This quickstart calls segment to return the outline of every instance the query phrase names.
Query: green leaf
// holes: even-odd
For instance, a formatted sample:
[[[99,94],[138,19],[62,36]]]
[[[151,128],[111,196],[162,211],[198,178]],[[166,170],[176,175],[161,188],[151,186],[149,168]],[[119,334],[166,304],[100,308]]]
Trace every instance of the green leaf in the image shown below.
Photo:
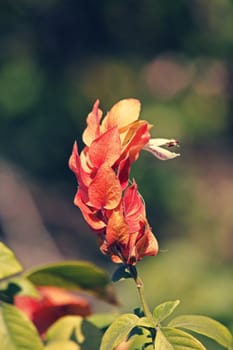
[[[16,307],[6,303],[1,303],[0,308],[0,338],[1,350],[43,350],[43,346],[40,338],[33,324],[28,320],[24,314],[19,311]]]
[[[85,319],[87,320],[98,328],[101,329],[106,329],[119,315],[115,313],[100,313],[98,314],[94,314],[90,316],[89,316]]]
[[[22,267],[21,265],[15,256],[14,252],[1,242],[0,243],[0,279],[2,279],[13,275],[22,271]]]
[[[154,309],[153,313],[153,317],[155,321],[156,324],[159,324],[173,313],[176,308],[179,305],[180,301],[178,300],[174,300],[176,301],[171,301],[165,302],[159,305]]]
[[[81,261],[67,261],[59,263],[46,265],[28,272],[26,275],[30,281],[36,285],[43,286],[55,286],[73,290],[77,290],[81,289],[92,293],[108,302],[115,304],[117,303],[115,295],[110,285],[110,280],[108,275],[106,272],[95,265],[87,262]]]
[[[185,332],[175,328],[167,327],[163,327],[157,330],[157,331],[155,343],[155,349],[158,350],[206,350],[206,348],[195,338],[189,334]]]
[[[126,341],[128,336],[132,329],[136,326],[139,319],[136,315],[132,314],[124,314],[117,318],[106,331],[102,339],[102,344],[101,342],[100,350],[111,350],[124,341]]]
[[[81,350],[80,346],[77,344],[71,341],[54,341],[45,346],[44,350]]]
[[[80,345],[84,340],[84,337],[81,328],[83,320],[84,319],[80,316],[64,316],[54,323],[47,331],[45,340],[49,343],[55,341],[67,340],[71,340],[71,338],[75,336],[75,338]]]
[[[195,315],[182,315],[173,319],[169,324],[169,326],[187,329],[198,333],[210,338],[214,340],[225,348],[229,349],[233,348],[233,338],[229,330],[223,325],[219,322],[211,318],[205,316]]]

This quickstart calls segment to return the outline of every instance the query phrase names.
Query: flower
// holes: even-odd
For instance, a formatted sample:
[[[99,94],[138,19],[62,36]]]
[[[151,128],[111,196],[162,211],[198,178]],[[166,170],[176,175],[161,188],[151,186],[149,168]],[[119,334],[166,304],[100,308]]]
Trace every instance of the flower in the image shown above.
[[[58,319],[63,316],[68,315],[74,315],[87,316],[91,314],[89,302],[83,297],[77,296],[63,289],[64,288],[51,287],[45,286],[47,287],[38,287],[39,298],[23,295],[16,295],[14,298],[14,303],[16,307],[17,307],[28,316],[28,317],[34,324],[38,330],[40,334],[44,334],[47,329]]]
[[[144,202],[138,191],[135,180],[131,185],[129,179],[131,164],[137,160],[141,150],[146,150],[152,153],[159,159],[170,159],[179,155],[161,147],[165,145],[170,147],[178,144],[175,140],[159,139],[151,139],[150,130],[152,126],[147,121],[139,119],[141,105],[139,100],[133,98],[121,100],[113,106],[102,120],[103,113],[99,106],[99,100],[96,101],[91,112],[87,115],[87,126],[83,133],[82,138],[85,146],[79,155],[78,145],[75,141],[69,161],[69,166],[77,178],[78,188],[74,200],[74,204],[79,207],[87,223],[97,235],[101,251],[105,254],[109,254],[114,262],[120,262],[134,265],[146,255],[156,255],[158,251],[158,244],[147,221]]]

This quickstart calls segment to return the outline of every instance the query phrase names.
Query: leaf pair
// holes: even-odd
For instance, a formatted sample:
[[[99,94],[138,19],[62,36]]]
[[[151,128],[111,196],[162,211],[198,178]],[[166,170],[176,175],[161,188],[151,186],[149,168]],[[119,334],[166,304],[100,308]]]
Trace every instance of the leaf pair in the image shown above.
[[[231,334],[225,326],[218,322],[208,317],[197,315],[186,315],[178,316],[173,319],[165,326],[161,325],[161,322],[168,318],[172,314],[179,303],[177,299],[176,301],[169,301],[161,304],[156,307],[153,312],[153,321],[149,320],[145,317],[140,318],[133,314],[126,314],[117,318],[108,329],[104,335],[101,345],[100,350],[114,350],[117,346],[126,341],[129,341],[129,350],[140,350],[145,349],[168,350],[183,350],[187,349],[192,350],[206,350],[205,346],[197,339],[192,335],[183,330],[183,329],[203,335],[213,340],[222,346],[229,350],[233,350],[233,339]],[[145,329],[150,331],[151,336],[145,337]],[[141,328],[142,330],[141,334],[134,331]],[[139,339],[133,339],[134,334]],[[145,339],[147,340],[147,344],[145,344]],[[147,339],[151,338],[151,342]]]

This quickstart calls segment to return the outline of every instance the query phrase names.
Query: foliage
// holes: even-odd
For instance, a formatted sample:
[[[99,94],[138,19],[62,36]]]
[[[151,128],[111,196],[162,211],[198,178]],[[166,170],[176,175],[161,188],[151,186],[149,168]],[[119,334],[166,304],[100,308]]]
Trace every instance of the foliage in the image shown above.
[[[97,349],[102,335],[101,330],[106,328],[115,316],[107,315],[95,315],[98,317],[88,319],[81,316],[65,316],[61,318],[47,330],[43,346],[43,344],[37,329],[29,319],[33,320],[33,315],[35,304],[38,299],[38,293],[36,294],[34,289],[37,285],[56,286],[61,287],[58,296],[61,300],[56,300],[56,289],[52,290],[52,294],[54,299],[53,305],[48,304],[49,307],[45,315],[44,311],[46,299],[40,306],[41,313],[38,314],[39,320],[47,324],[48,318],[54,322],[57,316],[57,310],[50,308],[56,304],[64,307],[72,302],[71,306],[77,305],[81,305],[82,301],[75,296],[67,298],[64,288],[93,294],[109,303],[116,303],[116,298],[113,291],[110,287],[110,280],[106,272],[93,264],[81,261],[64,262],[46,266],[42,266],[32,271],[26,271],[21,274],[21,278],[12,277],[12,272],[16,265],[20,267],[17,272],[21,272],[21,265],[15,257],[12,251],[3,244],[0,257],[3,262],[1,265],[1,272],[8,281],[2,279],[1,284],[0,296],[1,300],[0,309],[0,328],[1,350],[14,350],[23,349],[31,350],[54,349]],[[24,297],[23,304],[16,303],[18,296]],[[70,307],[65,311],[72,315],[74,310]],[[8,265],[4,264],[8,258]],[[43,319],[46,314],[47,320]],[[11,262],[8,257],[10,253]],[[39,327],[38,322],[35,326]],[[96,322],[100,325],[98,328]]]
[[[66,350],[91,349],[112,350],[125,341],[129,344],[129,349],[141,349],[146,342],[148,349],[154,345],[158,349],[164,350],[181,349],[186,346],[194,350],[202,350],[206,348],[199,341],[186,331],[192,331],[209,337],[227,349],[232,349],[233,339],[227,328],[220,323],[208,317],[196,315],[182,315],[174,318],[164,325],[164,321],[169,318],[179,304],[179,300],[165,302],[155,307],[151,318],[134,314],[112,315],[98,314],[84,318],[80,316],[70,315],[64,316],[51,325],[47,331],[43,343],[35,327],[17,307],[3,301],[1,303],[1,314],[0,337],[3,350],[34,349],[58,349]],[[77,261],[75,262],[60,263],[52,265],[54,271],[61,269],[62,279],[56,279],[51,275],[50,285],[58,285],[62,287],[87,291],[95,293],[100,283],[104,289],[109,285],[109,279],[105,277],[105,282],[103,286],[103,276],[106,276],[105,272],[91,264]],[[46,266],[26,272],[22,278],[34,281],[48,284],[48,280],[43,280],[42,276],[51,271],[51,267]],[[80,286],[78,270],[80,266],[85,266],[85,279],[94,280],[92,284],[88,283],[88,288]],[[2,265],[7,278],[11,278],[11,273]],[[9,248],[0,254],[2,259],[9,253]],[[123,271],[121,280],[125,278],[125,270],[119,267],[118,274]],[[74,285],[73,273],[74,269],[77,272]],[[19,290],[15,291],[16,295],[21,289],[22,282],[18,284]],[[16,263],[18,259],[14,258],[12,265]],[[31,294],[26,290],[25,295]],[[102,291],[98,296],[103,297]],[[65,263],[66,269],[62,269]],[[109,302],[108,298],[104,299]]]

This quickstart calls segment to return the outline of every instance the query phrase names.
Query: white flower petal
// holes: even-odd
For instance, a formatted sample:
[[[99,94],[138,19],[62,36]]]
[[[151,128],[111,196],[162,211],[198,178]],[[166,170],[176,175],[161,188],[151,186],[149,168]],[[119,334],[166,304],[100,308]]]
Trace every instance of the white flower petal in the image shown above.
[[[176,140],[172,139],[150,139],[148,143],[145,145],[143,149],[150,152],[151,153],[156,157],[161,160],[167,160],[175,158],[179,156],[180,156],[180,154],[173,152],[170,151],[159,146],[164,145],[165,145],[169,147],[179,144],[178,143]]]
[[[157,138],[154,138],[150,139],[146,146],[148,145],[149,147],[158,146],[163,146],[165,145],[169,147],[178,145],[180,143],[177,140],[173,139]]]

